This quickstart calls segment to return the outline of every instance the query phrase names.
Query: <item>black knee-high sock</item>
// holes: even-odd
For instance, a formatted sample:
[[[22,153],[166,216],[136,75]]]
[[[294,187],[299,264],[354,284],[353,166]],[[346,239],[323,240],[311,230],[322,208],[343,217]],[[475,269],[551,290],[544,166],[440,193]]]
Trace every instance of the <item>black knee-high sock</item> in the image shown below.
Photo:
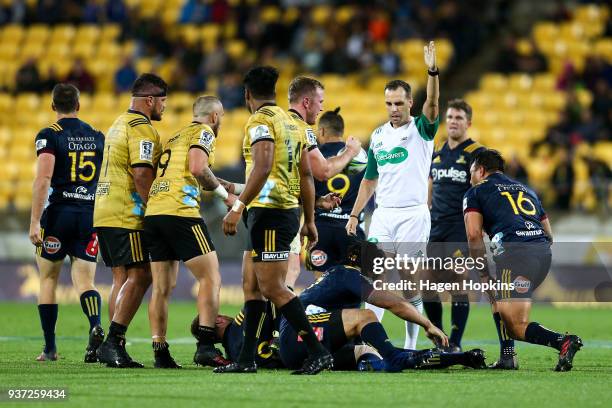
[[[377,322],[372,322],[363,327],[360,333],[362,340],[374,347],[381,355],[385,359],[391,359],[400,351],[392,345],[381,323]]]
[[[57,320],[58,312],[58,304],[39,304],[38,307],[39,315],[44,335],[45,341],[45,345],[44,352],[48,353],[56,351],[55,334],[55,329]]]
[[[90,290],[85,292],[81,294],[80,299],[81,306],[84,313],[87,317],[89,321],[90,325],[90,331],[96,326],[101,324],[100,318],[102,306],[102,300],[100,295],[98,291],[94,290]]]
[[[466,325],[470,307],[469,303],[469,299],[467,295],[452,295],[451,318],[451,332],[449,340],[452,343],[460,347],[462,338]]]
[[[213,327],[199,325],[198,330],[198,343],[208,346],[214,347],[215,341],[215,328]]]
[[[423,306],[426,313],[430,321],[437,327],[442,330],[443,330],[442,324],[442,320],[443,308],[441,301],[439,299],[438,295],[432,295],[436,297],[428,298],[428,300],[423,302]]]
[[[526,329],[525,334],[525,341],[534,344],[542,345],[554,348],[560,350],[562,342],[563,335],[545,328],[536,322],[530,322]]]
[[[514,344],[514,340],[510,337],[506,330],[502,320],[499,312],[495,312],[493,316],[497,331],[500,345],[500,355],[511,356],[515,354]]]
[[[303,340],[306,345],[310,357],[327,353],[325,349],[318,340],[306,316],[304,308],[298,297],[294,297],[293,299],[279,309],[280,311],[294,330]]]
[[[257,343],[261,322],[265,318],[266,302],[261,300],[250,300],[245,302],[244,314],[243,337],[243,344],[238,358],[238,362],[244,364],[252,364],[255,360]]]

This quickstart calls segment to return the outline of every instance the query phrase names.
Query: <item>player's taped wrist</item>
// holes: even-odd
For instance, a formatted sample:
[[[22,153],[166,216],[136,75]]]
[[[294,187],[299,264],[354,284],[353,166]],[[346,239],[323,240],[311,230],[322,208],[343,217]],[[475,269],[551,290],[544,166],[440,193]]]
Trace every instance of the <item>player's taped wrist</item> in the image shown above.
[[[245,204],[239,200],[237,198],[231,209],[233,211],[238,213],[242,213],[243,209],[245,208]]]
[[[245,185],[246,184],[237,183],[233,183],[234,187],[234,194],[238,195],[240,194],[244,191]]]
[[[225,200],[228,198],[229,194],[225,188],[220,184],[213,190],[213,192],[214,194],[224,200]]]
[[[437,67],[434,69],[433,70],[428,68],[428,75],[431,76],[438,76],[439,74],[439,70]]]

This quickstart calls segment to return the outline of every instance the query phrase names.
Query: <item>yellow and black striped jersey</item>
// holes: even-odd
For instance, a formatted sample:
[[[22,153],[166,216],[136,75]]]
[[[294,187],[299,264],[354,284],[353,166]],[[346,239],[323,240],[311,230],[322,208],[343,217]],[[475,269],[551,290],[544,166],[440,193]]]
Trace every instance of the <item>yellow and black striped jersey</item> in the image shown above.
[[[145,205],[135,188],[132,168],[142,166],[156,167],[160,155],[160,137],[147,117],[140,112],[129,110],[117,118],[107,133],[101,172],[98,183],[94,208],[94,227],[113,227],[139,230],[143,229],[143,219],[145,211]]]
[[[200,217],[200,185],[189,169],[189,149],[194,148],[200,148],[208,154],[209,165],[213,165],[216,138],[211,128],[207,125],[194,122],[188,126],[183,128],[163,143],[161,156],[158,165],[156,178],[151,187],[145,215],[170,215],[186,217]]]
[[[312,126],[307,123],[298,112],[292,109],[289,109],[288,113],[295,122],[306,141],[306,146],[309,151],[317,147],[318,147],[316,133]]]
[[[300,177],[299,168],[302,150],[307,144],[304,133],[300,132],[295,122],[286,111],[275,105],[265,104],[250,116],[245,128],[245,135],[243,143],[243,153],[246,164],[246,178],[248,179],[253,167],[251,145],[261,141],[274,141],[274,161],[271,172],[264,186],[256,198],[250,203],[248,207],[288,209],[299,207],[300,183]]]

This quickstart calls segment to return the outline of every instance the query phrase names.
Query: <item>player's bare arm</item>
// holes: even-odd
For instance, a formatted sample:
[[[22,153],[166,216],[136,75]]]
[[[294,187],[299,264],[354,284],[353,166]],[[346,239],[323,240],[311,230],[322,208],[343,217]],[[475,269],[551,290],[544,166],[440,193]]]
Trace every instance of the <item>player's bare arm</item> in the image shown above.
[[[431,211],[432,207],[432,202],[433,184],[433,179],[430,177],[429,176],[428,183],[428,202],[427,200],[428,207]]]
[[[374,193],[377,185],[378,179],[374,179],[370,180],[365,178],[361,182],[357,197],[349,219],[346,225],[346,230],[349,235],[355,235],[357,226],[359,222],[358,218],[363,209]]]
[[[259,193],[263,187],[272,169],[274,158],[274,142],[263,140],[251,146],[253,167],[243,191],[235,202],[232,208],[223,219],[223,232],[227,235],[234,235],[238,229],[236,228],[243,210]]]
[[[219,197],[229,206],[233,205],[236,199],[236,196],[230,192],[223,186],[215,176],[209,166],[208,155],[205,151],[199,148],[191,148],[189,151],[189,169],[191,173],[197,180],[204,190],[208,191],[212,191]]]
[[[138,166],[132,168],[134,184],[137,192],[140,196],[144,204],[148,203],[149,191],[151,186],[154,180],[155,176],[155,172],[153,168],[148,166]]]
[[[428,45],[424,47],[424,57],[425,63],[428,69],[428,77],[426,95],[426,100],[423,106],[423,113],[430,122],[434,122],[439,114],[439,83],[438,68],[436,64],[436,57],[434,41],[430,41]]]
[[[43,153],[38,157],[37,164],[36,174],[33,186],[32,205],[29,236],[30,240],[34,245],[41,245],[42,241],[40,221],[44,207],[44,205],[50,186],[55,164],[55,155],[48,153]]]
[[[326,159],[322,154],[318,148],[311,150],[308,154],[311,164],[312,175],[319,181],[325,181],[340,173],[360,151],[361,147],[361,143],[356,138],[349,136],[346,141],[346,150],[337,156],[328,158]]]
[[[304,222],[300,234],[302,238],[307,236],[309,249],[315,245],[318,239],[318,235],[314,220],[315,192],[314,183],[310,166],[309,157],[307,153],[307,149],[304,149],[302,153],[302,157],[300,161],[300,193],[303,210]]]
[[[549,218],[545,218],[545,219],[541,221],[541,223],[545,233],[549,238],[552,244],[553,241],[554,243],[552,228],[550,223]]]
[[[388,310],[398,317],[406,321],[415,323],[422,327],[426,332],[428,338],[437,346],[448,347],[448,337],[427,318],[422,314],[411,304],[395,294],[385,290],[373,290],[367,300],[367,302],[374,305]]]
[[[325,195],[318,197],[315,202],[315,207],[320,208],[327,211],[330,211],[340,206],[342,200],[338,193],[329,193]]]

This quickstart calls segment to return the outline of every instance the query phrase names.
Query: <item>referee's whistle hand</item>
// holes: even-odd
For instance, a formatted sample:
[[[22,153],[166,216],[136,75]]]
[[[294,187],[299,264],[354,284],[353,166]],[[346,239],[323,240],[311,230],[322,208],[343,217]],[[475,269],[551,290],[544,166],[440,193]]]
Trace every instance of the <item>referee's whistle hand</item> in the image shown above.
[[[240,219],[241,215],[240,213],[230,210],[226,215],[223,220],[223,231],[225,235],[235,235],[237,231],[237,225]]]

